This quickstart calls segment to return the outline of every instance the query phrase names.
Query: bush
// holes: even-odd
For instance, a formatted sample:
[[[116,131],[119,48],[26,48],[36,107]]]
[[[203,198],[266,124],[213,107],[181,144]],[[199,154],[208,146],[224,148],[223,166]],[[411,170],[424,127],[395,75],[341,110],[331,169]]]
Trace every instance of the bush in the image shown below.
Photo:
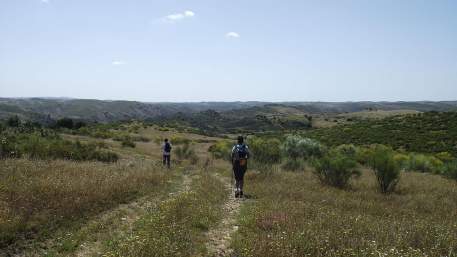
[[[213,157],[214,158],[218,159],[222,159],[230,161],[231,155],[232,144],[228,141],[222,140],[224,141],[219,141],[208,148],[208,152],[210,152]]]
[[[353,159],[337,151],[333,151],[329,154],[325,154],[322,158],[313,160],[312,163],[315,169],[314,173],[320,181],[324,184],[339,188],[346,188],[349,184],[352,177],[357,177],[361,174],[356,168],[358,163]]]
[[[61,128],[73,129],[74,125],[74,123],[72,119],[70,118],[64,118],[57,120],[56,125],[56,127]]]
[[[5,158],[17,158],[21,156],[21,153],[18,148],[15,141],[15,138],[6,136],[7,135],[4,135],[0,136],[0,159]]]
[[[7,123],[6,121],[7,126],[12,127],[19,127],[21,123],[21,122],[18,116],[16,115],[14,116],[13,116],[9,118],[8,117]]]
[[[428,156],[423,154],[410,154],[410,158],[407,169],[411,171],[427,172],[440,173],[440,172],[443,168],[443,162],[436,158],[432,156]]]
[[[409,160],[410,162],[410,157],[406,154],[400,153],[398,153],[394,155],[394,159],[398,166],[402,169],[406,169],[408,166]]]
[[[121,143],[122,147],[129,147],[133,148],[137,145],[135,143],[128,138],[124,138],[126,139],[123,139]]]
[[[280,141],[277,139],[269,139],[255,138],[249,141],[249,145],[250,151],[252,154],[252,159],[255,163],[265,165],[269,165],[279,163],[281,162],[281,154]]]
[[[350,144],[345,144],[338,146],[335,150],[342,154],[348,156],[349,158],[356,159],[357,149],[354,145]]]
[[[457,160],[454,160],[454,161],[446,163],[444,166],[443,171],[443,175],[451,179],[453,179],[457,181]]]
[[[450,153],[446,152],[441,152],[437,154],[436,153],[435,157],[443,162],[443,163],[450,162],[454,160],[454,158]]]
[[[398,163],[395,159],[395,155],[394,151],[390,148],[383,146],[378,146],[371,157],[370,161],[370,165],[373,169],[376,176],[378,185],[382,193],[388,193],[394,191],[400,177],[400,167]]]
[[[300,158],[305,160],[314,157],[320,157],[324,153],[324,149],[322,145],[317,141],[312,139],[299,137],[300,136],[288,136],[281,147],[282,152],[289,158],[294,159],[298,159]]]
[[[56,135],[48,134],[47,129],[39,132],[25,133],[11,132],[5,133],[0,138],[0,158],[16,158],[25,155],[34,159],[63,159],[79,161],[92,160],[96,160],[106,162],[113,162],[117,161],[118,157],[115,153],[100,151],[101,146],[97,143],[91,143],[85,144],[78,141],[76,142],[65,140]]]

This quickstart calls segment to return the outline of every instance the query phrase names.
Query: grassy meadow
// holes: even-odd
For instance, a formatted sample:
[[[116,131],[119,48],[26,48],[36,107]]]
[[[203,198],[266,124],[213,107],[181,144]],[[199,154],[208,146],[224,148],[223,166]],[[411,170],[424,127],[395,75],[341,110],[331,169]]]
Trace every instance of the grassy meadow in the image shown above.
[[[233,246],[240,256],[457,256],[457,188],[455,182],[434,175],[415,173],[403,173],[396,194],[382,195],[377,189],[373,172],[365,169],[360,178],[354,180],[349,189],[344,190],[322,185],[309,170],[302,173],[277,171],[272,173],[252,172],[247,175],[247,190],[253,199],[251,204],[244,204],[239,217],[240,229],[233,241]]]
[[[231,168],[228,159],[235,135],[228,133],[221,137],[190,133],[188,129],[180,129],[135,121],[121,123],[85,124],[64,120],[53,127],[43,127],[14,120],[1,126],[0,163],[0,256],[202,256],[211,257],[214,250],[221,256],[259,257],[284,256],[457,256],[457,164],[451,142],[436,143],[437,148],[419,152],[429,132],[417,129],[420,123],[432,128],[441,128],[440,133],[432,133],[434,142],[441,142],[452,127],[445,128],[435,122],[454,125],[452,113],[413,114],[406,112],[405,116],[391,115],[354,121],[303,131],[290,131],[249,134],[247,141],[252,154],[245,180],[245,199],[235,199],[230,191]],[[173,144],[172,169],[163,168],[161,161],[161,145],[165,137]],[[387,130],[396,124],[404,124],[398,127],[403,143],[409,143],[414,152],[393,144]],[[379,128],[376,133],[380,142],[364,142],[363,138],[375,124]],[[208,250],[208,242],[216,242],[213,250]],[[211,237],[220,233],[222,240]],[[227,211],[228,206],[234,209],[232,214]]]

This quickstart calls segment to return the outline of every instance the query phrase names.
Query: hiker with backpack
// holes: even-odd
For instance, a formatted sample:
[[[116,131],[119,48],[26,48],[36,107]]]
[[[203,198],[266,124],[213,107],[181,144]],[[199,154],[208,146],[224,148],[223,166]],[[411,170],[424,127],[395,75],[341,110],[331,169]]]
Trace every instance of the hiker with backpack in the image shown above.
[[[171,143],[169,142],[167,138],[164,140],[164,144],[162,145],[163,159],[163,163],[164,167],[166,164],[169,169],[170,167],[171,150],[172,148]]]
[[[237,140],[237,144],[232,148],[231,159],[232,161],[233,173],[235,177],[235,198],[239,198],[243,197],[243,193],[244,175],[247,169],[247,158],[248,160],[250,155],[248,147],[244,142],[243,136],[238,136]]]

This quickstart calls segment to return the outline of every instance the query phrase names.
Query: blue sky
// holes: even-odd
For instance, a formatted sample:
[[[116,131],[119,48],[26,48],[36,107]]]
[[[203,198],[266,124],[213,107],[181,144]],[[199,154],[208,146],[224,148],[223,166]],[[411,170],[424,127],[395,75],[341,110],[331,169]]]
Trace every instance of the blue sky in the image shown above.
[[[40,96],[153,101],[231,101],[236,100],[289,101],[430,100],[457,100],[457,1],[449,0],[351,0],[291,0],[287,1],[251,0],[168,0],[164,1],[144,0],[0,0],[0,97],[25,97]]]

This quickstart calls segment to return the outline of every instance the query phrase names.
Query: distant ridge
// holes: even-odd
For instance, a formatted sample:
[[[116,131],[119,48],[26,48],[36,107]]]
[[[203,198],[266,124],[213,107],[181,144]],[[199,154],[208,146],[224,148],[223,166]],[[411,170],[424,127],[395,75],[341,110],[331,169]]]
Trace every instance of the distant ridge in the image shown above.
[[[278,108],[282,107],[289,112],[299,112],[312,114],[325,113],[342,113],[369,110],[405,110],[428,111],[452,111],[457,110],[457,101],[440,101],[436,102],[430,101],[404,102],[371,102],[367,101],[359,102],[282,102],[278,103],[253,101],[245,102],[217,102],[173,103],[167,102],[153,103],[119,100],[109,100],[77,99],[61,97],[56,98],[48,97],[41,97],[37,98],[0,98],[0,120],[16,114],[24,119],[36,120],[51,119],[57,119],[65,117],[90,121],[105,122],[119,121],[135,119],[142,120],[173,116],[178,113],[185,115],[210,110],[230,114],[235,110],[244,109],[243,112],[255,114],[260,113],[267,113],[273,111],[278,112]]]

